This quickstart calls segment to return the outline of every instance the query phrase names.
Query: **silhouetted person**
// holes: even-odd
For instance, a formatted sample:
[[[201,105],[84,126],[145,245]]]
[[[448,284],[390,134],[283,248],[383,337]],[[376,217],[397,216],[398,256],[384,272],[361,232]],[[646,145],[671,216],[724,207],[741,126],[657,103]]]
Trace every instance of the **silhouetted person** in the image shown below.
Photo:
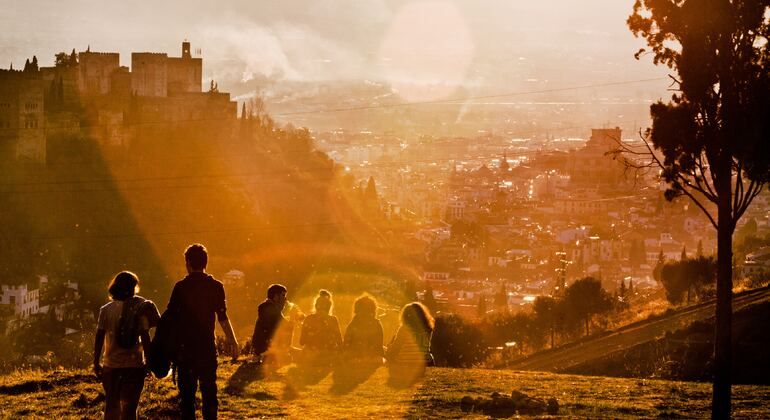
[[[398,330],[388,346],[385,354],[390,372],[391,381],[397,384],[409,384],[422,377],[425,371],[425,366],[433,366],[433,359],[430,348],[432,335],[435,323],[427,307],[417,302],[413,302],[404,306],[401,313],[401,323]]]
[[[251,343],[252,351],[259,362],[263,362],[269,351],[272,354],[278,354],[282,357],[288,353],[291,342],[291,327],[288,319],[284,317],[282,312],[287,302],[287,290],[285,286],[278,284],[272,284],[267,291],[267,297],[258,307],[258,316],[253,334]]]
[[[303,349],[303,361],[310,363],[327,364],[331,363],[342,345],[342,338],[337,317],[330,314],[333,305],[331,293],[326,290],[320,290],[314,302],[314,312],[305,318],[302,327],[300,339],[300,343]]]
[[[353,318],[346,329],[343,342],[342,361],[336,365],[333,377],[333,383],[330,391],[335,394],[346,394],[368,379],[383,364],[383,331],[381,323],[376,317],[377,303],[372,297],[365,295],[354,301]]]
[[[238,358],[238,345],[227,315],[224,285],[205,272],[208,260],[207,249],[201,243],[188,246],[184,254],[188,275],[175,284],[167,308],[174,320],[178,342],[177,367],[177,378],[179,390],[181,418],[188,419],[195,419],[195,396],[198,386],[200,386],[202,401],[202,411],[204,419],[217,419],[218,404],[216,379],[217,355],[215,340],[215,317],[226,335],[232,358]]]
[[[357,299],[354,303],[354,316],[350,323],[346,329],[343,344],[343,355],[347,360],[358,361],[363,361],[377,363],[382,363],[383,351],[383,329],[381,323],[376,317],[376,310],[377,306],[376,302],[372,297],[365,295]]]
[[[116,275],[110,284],[108,290],[112,300],[100,308],[94,347],[94,373],[101,379],[105,392],[105,402],[104,419],[135,419],[146,372],[145,365],[145,357],[150,341],[149,330],[151,326],[155,326],[159,317],[158,311],[153,302],[135,295],[140,281],[134,273],[125,271]],[[101,361],[104,348],[104,363]]]

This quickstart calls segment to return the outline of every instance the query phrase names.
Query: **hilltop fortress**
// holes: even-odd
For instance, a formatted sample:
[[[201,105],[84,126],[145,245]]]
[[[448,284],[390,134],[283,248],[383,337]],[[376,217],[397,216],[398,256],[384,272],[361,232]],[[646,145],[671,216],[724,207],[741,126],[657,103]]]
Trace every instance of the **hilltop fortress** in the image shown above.
[[[230,100],[230,95],[219,91],[214,81],[204,92],[202,78],[202,58],[192,56],[189,41],[182,43],[181,57],[170,57],[165,53],[134,52],[131,56],[131,69],[120,65],[119,53],[91,52],[90,48],[82,52],[58,53],[53,67],[39,67],[36,56],[21,69],[0,69],[0,159],[24,160],[41,164],[46,163],[50,140],[57,138],[92,137],[105,146],[125,148],[144,131],[163,126],[195,122],[211,122],[233,120],[237,117],[237,103]]]

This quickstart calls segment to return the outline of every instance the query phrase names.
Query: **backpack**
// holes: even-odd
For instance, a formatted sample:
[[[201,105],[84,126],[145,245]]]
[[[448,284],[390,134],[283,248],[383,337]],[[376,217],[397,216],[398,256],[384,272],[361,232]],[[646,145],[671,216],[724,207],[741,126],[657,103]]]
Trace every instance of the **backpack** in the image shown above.
[[[139,342],[139,316],[147,300],[139,296],[132,296],[124,301],[116,335],[116,340],[118,345],[123,348],[134,348]]]

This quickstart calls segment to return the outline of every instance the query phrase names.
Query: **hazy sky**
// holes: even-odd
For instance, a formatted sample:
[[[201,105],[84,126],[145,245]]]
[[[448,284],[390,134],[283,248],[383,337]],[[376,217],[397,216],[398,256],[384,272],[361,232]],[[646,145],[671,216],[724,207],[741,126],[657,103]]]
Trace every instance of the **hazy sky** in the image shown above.
[[[27,57],[36,54],[43,65],[51,65],[54,52],[75,49],[120,52],[122,65],[130,65],[130,51],[159,51],[179,55],[180,43],[186,38],[203,51],[205,76],[228,80],[247,79],[259,74],[292,80],[375,79],[398,83],[420,82],[496,86],[514,81],[543,79],[562,84],[654,77],[663,74],[647,60],[636,62],[632,54],[643,44],[635,39],[624,24],[634,0],[439,0],[423,1],[385,0],[225,0],[215,3],[208,0],[141,0],[125,1],[103,0],[0,0],[0,40],[0,67],[6,68],[11,61],[19,68]]]

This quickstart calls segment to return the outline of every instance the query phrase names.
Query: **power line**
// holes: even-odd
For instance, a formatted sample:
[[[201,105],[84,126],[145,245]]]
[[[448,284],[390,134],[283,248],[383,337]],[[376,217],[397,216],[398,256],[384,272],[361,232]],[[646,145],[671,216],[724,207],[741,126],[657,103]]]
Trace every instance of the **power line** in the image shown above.
[[[246,227],[189,231],[144,232],[126,233],[94,234],[70,235],[42,236],[35,237],[31,236],[22,238],[26,240],[52,240],[71,239],[75,238],[80,239],[116,239],[138,237],[146,237],[167,236],[190,235],[221,233],[256,232],[311,227],[321,227],[344,226],[348,224],[336,222],[320,222],[318,223],[309,223],[278,225],[274,226]],[[20,239],[20,237],[15,237],[9,238],[5,234],[1,239]]]
[[[445,99],[408,102],[390,104],[368,105],[352,107],[332,108],[322,108],[313,110],[286,112],[267,115],[271,116],[284,117],[286,116],[316,114],[378,109],[426,105],[445,104],[460,104],[464,102],[485,99],[489,99],[569,91],[605,87],[644,83],[655,81],[668,80],[667,78],[649,78],[625,81],[621,81],[538,90],[513,92],[497,94],[461,97]],[[39,129],[46,131],[60,131],[70,129],[81,129],[120,126],[128,127],[137,126],[169,125],[178,123],[207,122],[226,122],[238,119],[236,115],[231,115],[218,118],[198,118],[178,119],[166,121],[142,121],[120,122],[109,122],[90,124],[74,127],[44,127]]]
[[[512,92],[508,93],[476,96],[462,97],[448,99],[419,101],[391,104],[369,105],[362,106],[300,111],[272,114],[274,116],[286,116],[354,111],[413,106],[439,104],[454,104],[463,101],[470,101],[484,99],[489,99],[537,94],[551,93],[602,87],[617,86],[649,82],[656,81],[667,80],[667,78],[660,77],[658,78],[640,79],[636,80],[612,82],[588,85],[528,91]]]

